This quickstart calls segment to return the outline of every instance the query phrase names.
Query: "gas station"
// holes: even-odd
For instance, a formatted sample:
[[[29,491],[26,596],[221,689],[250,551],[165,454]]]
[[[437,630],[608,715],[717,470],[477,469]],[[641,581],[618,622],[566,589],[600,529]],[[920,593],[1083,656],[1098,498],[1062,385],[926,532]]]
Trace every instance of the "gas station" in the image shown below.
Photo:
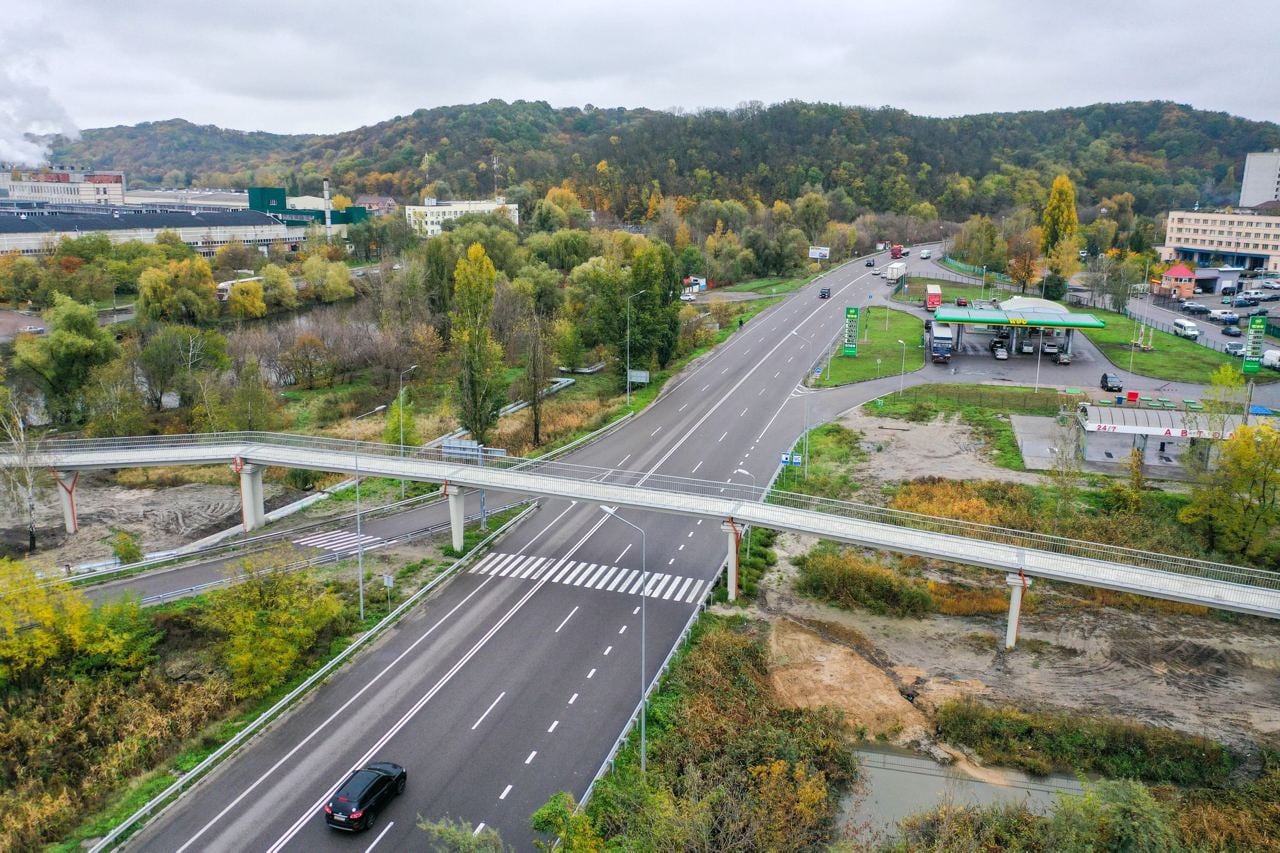
[[[934,323],[950,324],[955,331],[955,348],[959,350],[965,334],[977,329],[999,332],[1006,329],[1010,332],[1010,351],[1015,352],[1022,341],[1031,340],[1033,332],[1038,332],[1041,339],[1052,337],[1065,353],[1070,353],[1075,329],[1099,329],[1105,327],[1105,322],[1090,314],[1070,312],[1058,303],[1034,297],[1015,296],[997,303],[992,302],[993,307],[968,307],[940,306],[934,311]]]

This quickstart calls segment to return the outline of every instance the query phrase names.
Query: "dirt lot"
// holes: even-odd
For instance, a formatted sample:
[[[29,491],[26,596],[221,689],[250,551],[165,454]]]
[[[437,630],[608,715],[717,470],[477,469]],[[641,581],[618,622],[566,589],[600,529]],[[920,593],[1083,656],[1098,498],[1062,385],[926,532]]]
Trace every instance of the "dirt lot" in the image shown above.
[[[111,559],[112,555],[108,540],[117,528],[138,535],[144,552],[165,550],[238,524],[241,519],[239,488],[233,485],[195,483],[168,487],[126,488],[118,485],[108,472],[88,472],[79,479],[76,496],[80,532],[71,537],[65,533],[57,493],[49,490],[37,506],[38,565],[55,567]],[[0,531],[0,553],[24,557],[27,535],[21,520],[7,517]],[[264,490],[268,511],[301,495],[279,484],[267,481]]]

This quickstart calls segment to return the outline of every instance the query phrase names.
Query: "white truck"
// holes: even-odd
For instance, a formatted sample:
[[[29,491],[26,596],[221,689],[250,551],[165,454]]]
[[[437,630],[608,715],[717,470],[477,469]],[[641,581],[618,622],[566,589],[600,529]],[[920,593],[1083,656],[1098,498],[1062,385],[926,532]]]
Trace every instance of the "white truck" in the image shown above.
[[[1277,370],[1280,370],[1280,350],[1267,350],[1262,355],[1261,362],[1261,366]]]
[[[883,276],[887,283],[894,284],[906,274],[906,264],[903,262],[896,262],[890,264],[885,270]]]

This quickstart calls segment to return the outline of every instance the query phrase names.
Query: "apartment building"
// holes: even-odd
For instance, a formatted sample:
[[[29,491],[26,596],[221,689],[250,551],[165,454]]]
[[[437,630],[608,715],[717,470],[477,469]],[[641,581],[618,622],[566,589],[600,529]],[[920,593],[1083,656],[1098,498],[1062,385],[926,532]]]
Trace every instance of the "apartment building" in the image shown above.
[[[406,218],[411,227],[419,234],[430,237],[440,234],[444,223],[468,213],[485,213],[504,212],[517,226],[519,222],[518,205],[506,205],[504,198],[500,196],[492,200],[442,202],[430,197],[424,199],[424,205],[406,205],[404,209]]]
[[[1172,211],[1168,214],[1165,244],[1158,249],[1162,260],[1188,262],[1196,266],[1231,266],[1251,270],[1280,271],[1280,216],[1270,210],[1239,210],[1222,212],[1193,210],[1189,211]]]

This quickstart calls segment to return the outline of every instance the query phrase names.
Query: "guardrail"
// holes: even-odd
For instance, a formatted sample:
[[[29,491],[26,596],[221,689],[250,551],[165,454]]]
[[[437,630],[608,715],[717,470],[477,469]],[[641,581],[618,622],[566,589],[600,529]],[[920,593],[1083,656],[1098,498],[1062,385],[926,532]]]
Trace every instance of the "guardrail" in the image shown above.
[[[770,495],[770,504],[846,518],[950,535],[1209,580],[1280,590],[1280,574],[1222,563],[1091,542],[794,493],[776,491]],[[271,433],[244,432],[112,439],[65,439],[46,442],[46,451],[53,465],[61,454],[90,453],[94,456],[82,463],[92,467],[126,467],[136,462],[137,453],[182,448],[208,452],[191,454],[194,459],[226,459],[241,455],[252,456],[255,449],[297,449],[328,457],[329,468],[348,468],[351,458],[438,462],[450,465],[454,471],[477,466],[476,462],[447,457],[441,449],[409,448],[403,457],[399,446],[330,438]],[[484,469],[517,471],[581,483],[595,482],[675,493],[686,498],[696,496],[734,501],[758,502],[765,492],[756,486],[582,465],[548,460],[507,457],[484,460]],[[706,514],[717,515],[722,507],[707,505]],[[530,482],[525,488],[536,492],[538,484]]]
[[[313,687],[327,677],[388,627],[393,624],[445,580],[456,574],[496,539],[536,509],[536,502],[523,512],[515,516],[400,605],[269,709],[265,711],[197,765],[115,827],[91,848],[91,853],[99,853],[112,847],[145,818],[151,816],[156,809],[167,804],[290,707]]]

